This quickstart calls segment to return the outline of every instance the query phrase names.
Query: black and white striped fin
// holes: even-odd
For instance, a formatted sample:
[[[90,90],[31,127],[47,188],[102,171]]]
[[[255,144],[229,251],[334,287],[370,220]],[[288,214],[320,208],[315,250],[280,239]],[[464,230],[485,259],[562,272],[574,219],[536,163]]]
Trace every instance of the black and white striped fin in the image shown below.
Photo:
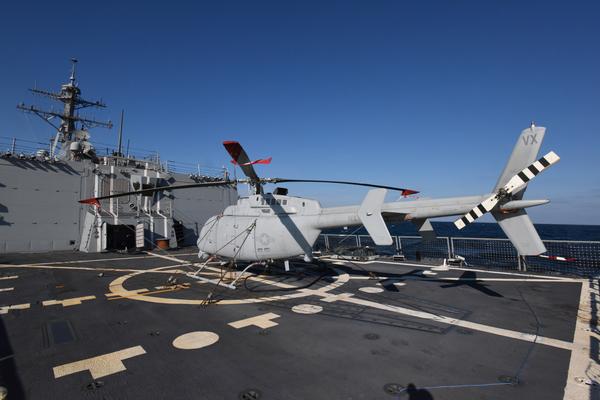
[[[559,156],[552,151],[531,164],[512,177],[502,188],[500,188],[498,193],[491,196],[476,206],[468,213],[454,222],[455,226],[460,230],[494,208],[498,203],[502,197],[501,193],[504,192],[504,195],[511,194],[526,184],[541,172],[560,160]]]
[[[507,194],[509,194],[528,183],[532,179],[536,177],[540,173],[560,160],[559,156],[552,151],[531,164],[512,177],[503,188]]]
[[[483,201],[473,208],[470,212],[466,214],[461,218],[454,222],[455,226],[459,229],[463,229],[467,225],[471,223],[493,209],[499,201],[498,196],[494,194]]]

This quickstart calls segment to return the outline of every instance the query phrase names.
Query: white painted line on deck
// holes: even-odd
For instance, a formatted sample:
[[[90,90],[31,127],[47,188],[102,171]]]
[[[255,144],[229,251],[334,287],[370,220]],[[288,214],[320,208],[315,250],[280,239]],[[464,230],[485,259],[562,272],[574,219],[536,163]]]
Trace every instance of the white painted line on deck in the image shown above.
[[[455,281],[469,281],[492,282],[534,282],[557,283],[577,283],[573,280],[554,280],[530,278],[471,278],[449,277],[441,277],[429,278],[419,277],[418,275],[412,276],[407,275],[398,278],[383,276],[379,276],[376,278],[361,276],[350,276],[350,280],[381,280],[392,279],[405,280],[412,280],[430,282]]]
[[[0,314],[7,314],[9,310],[22,310],[31,308],[29,303],[25,303],[23,304],[14,305],[4,306],[0,306]]]
[[[469,271],[493,274],[510,275],[524,277],[529,277],[550,280],[555,280],[573,282],[580,282],[582,279],[577,279],[565,277],[546,276],[546,275],[511,272],[487,270],[473,268],[455,267],[453,266],[448,268],[451,270]],[[352,263],[365,265],[378,264],[382,264],[398,266],[406,266],[417,267],[425,269],[432,269],[441,266],[419,264],[403,262],[379,261],[366,261],[362,262],[358,261],[352,261]],[[333,259],[324,259],[327,261],[333,261]],[[346,262],[346,266],[351,262]]]
[[[410,309],[402,307],[383,304],[360,298],[353,297],[341,300],[347,302],[354,304],[371,307],[377,309],[389,311],[391,312],[434,321],[442,323],[466,328],[492,334],[511,338],[530,342],[534,342],[554,347],[570,350],[572,347],[572,343],[560,340],[538,336],[537,337],[533,334],[524,333],[463,320]]]
[[[591,351],[594,347],[597,352],[597,347],[591,344],[600,342],[600,336],[591,329],[597,326],[591,326],[591,321],[596,321],[599,316],[597,307],[600,301],[600,295],[597,285],[597,280],[591,279],[582,283],[580,298],[574,336],[573,348],[571,354],[566,385],[564,391],[564,400],[580,400],[595,399],[599,397],[600,393],[600,388],[593,382],[598,382],[600,377],[600,366],[596,361],[599,355],[597,354],[592,355]]]
[[[11,264],[0,264],[0,268],[12,268],[35,269],[67,270],[84,271],[107,272],[137,272],[158,273],[163,274],[184,273],[186,272],[178,269],[174,270],[167,270],[139,269],[116,268],[94,267],[84,267],[62,266],[45,265],[21,264],[17,265]],[[184,265],[190,265],[188,264],[181,264],[179,265],[166,266],[163,268],[169,268]]]
[[[12,276],[0,277],[0,280],[4,280],[17,279],[18,277],[18,275],[16,275]]]
[[[141,255],[142,256],[118,257],[108,258],[85,260],[59,261],[39,263],[26,264],[34,266],[40,265],[66,264],[73,264],[93,262],[113,261],[128,260],[133,260],[137,259],[141,260],[144,259],[148,259],[149,257]],[[186,253],[182,254],[175,254],[179,256],[197,255],[197,253]]]
[[[47,300],[42,302],[43,307],[44,306],[49,306],[61,304],[63,307],[67,307],[82,304],[82,301],[92,300],[96,299],[96,297],[92,295],[91,296],[87,296],[72,298],[61,300]]]
[[[147,353],[141,346],[134,346],[126,349],[86,359],[58,366],[54,367],[53,371],[55,378],[59,378],[68,375],[84,371],[89,370],[93,379],[96,379],[126,370],[123,360]]]
[[[0,292],[11,291],[15,290],[14,289],[14,287],[8,287],[6,288],[0,288]]]
[[[278,323],[271,320],[281,317],[280,315],[271,313],[264,314],[232,322],[228,324],[232,327],[238,329],[250,326],[256,326],[263,329],[267,329],[278,325]]]

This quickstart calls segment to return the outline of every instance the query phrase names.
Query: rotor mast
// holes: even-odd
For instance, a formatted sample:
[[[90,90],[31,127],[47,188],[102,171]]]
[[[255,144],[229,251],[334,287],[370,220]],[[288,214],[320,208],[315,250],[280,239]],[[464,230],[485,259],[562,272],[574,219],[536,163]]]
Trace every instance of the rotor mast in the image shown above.
[[[32,105],[18,104],[17,108],[27,113],[31,113],[36,115],[55,128],[58,132],[54,143],[61,142],[63,149],[70,143],[76,141],[87,141],[90,136],[86,134],[80,135],[76,133],[83,131],[85,134],[89,128],[100,127],[112,129],[112,121],[99,121],[95,119],[82,117],[78,115],[78,110],[89,107],[102,108],[106,108],[106,106],[101,100],[93,101],[89,101],[80,97],[81,92],[76,80],[76,67],[77,59],[74,58],[70,60],[72,64],[69,82],[62,85],[60,92],[52,92],[35,88],[29,89],[32,93],[62,102],[64,104],[62,113],[52,110],[44,110]],[[59,118],[61,122],[58,126],[50,121],[55,118]]]

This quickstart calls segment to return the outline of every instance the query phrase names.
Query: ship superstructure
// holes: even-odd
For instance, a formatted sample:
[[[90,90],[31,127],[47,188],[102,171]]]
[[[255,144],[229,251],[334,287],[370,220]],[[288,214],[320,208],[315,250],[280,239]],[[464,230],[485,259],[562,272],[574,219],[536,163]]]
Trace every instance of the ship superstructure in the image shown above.
[[[106,108],[102,101],[89,101],[82,98],[75,72],[76,59],[73,63],[68,83],[62,85],[60,91],[54,92],[33,88],[31,92],[62,103],[62,110],[46,110],[34,105],[18,104],[18,109],[38,116],[56,129],[56,133],[46,146],[32,147],[22,140],[7,138],[3,140],[4,152],[0,153],[0,252],[42,251],[78,249],[87,253],[113,249],[128,249],[152,246],[159,240],[168,241],[171,247],[194,243],[200,228],[207,218],[218,213],[237,199],[237,191],[232,188],[210,188],[161,194],[148,197],[133,197],[112,200],[106,208],[95,208],[78,204],[78,200],[88,197],[129,191],[140,187],[159,186],[176,183],[190,183],[226,177],[227,171],[223,168],[196,167],[192,169],[180,162],[162,161],[157,153],[144,157],[123,153],[121,132],[117,149],[101,154],[93,144],[89,130],[95,127],[112,128],[112,123],[78,115],[80,110],[91,107]]]

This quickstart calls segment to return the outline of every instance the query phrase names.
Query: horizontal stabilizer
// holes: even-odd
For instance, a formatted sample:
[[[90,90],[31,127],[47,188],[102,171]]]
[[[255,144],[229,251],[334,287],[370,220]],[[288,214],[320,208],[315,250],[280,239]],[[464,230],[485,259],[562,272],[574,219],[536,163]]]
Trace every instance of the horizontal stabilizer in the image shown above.
[[[495,211],[492,214],[519,254],[523,256],[536,256],[547,251],[545,246],[525,210],[522,209],[514,213],[505,214]]]
[[[531,207],[547,204],[551,201],[546,199],[544,200],[513,200],[503,204],[499,207],[501,211],[511,211]]]
[[[360,207],[358,214],[361,221],[376,245],[385,246],[392,245],[393,241],[381,214],[381,209],[384,202],[387,191],[386,189],[373,189],[369,191]]]

